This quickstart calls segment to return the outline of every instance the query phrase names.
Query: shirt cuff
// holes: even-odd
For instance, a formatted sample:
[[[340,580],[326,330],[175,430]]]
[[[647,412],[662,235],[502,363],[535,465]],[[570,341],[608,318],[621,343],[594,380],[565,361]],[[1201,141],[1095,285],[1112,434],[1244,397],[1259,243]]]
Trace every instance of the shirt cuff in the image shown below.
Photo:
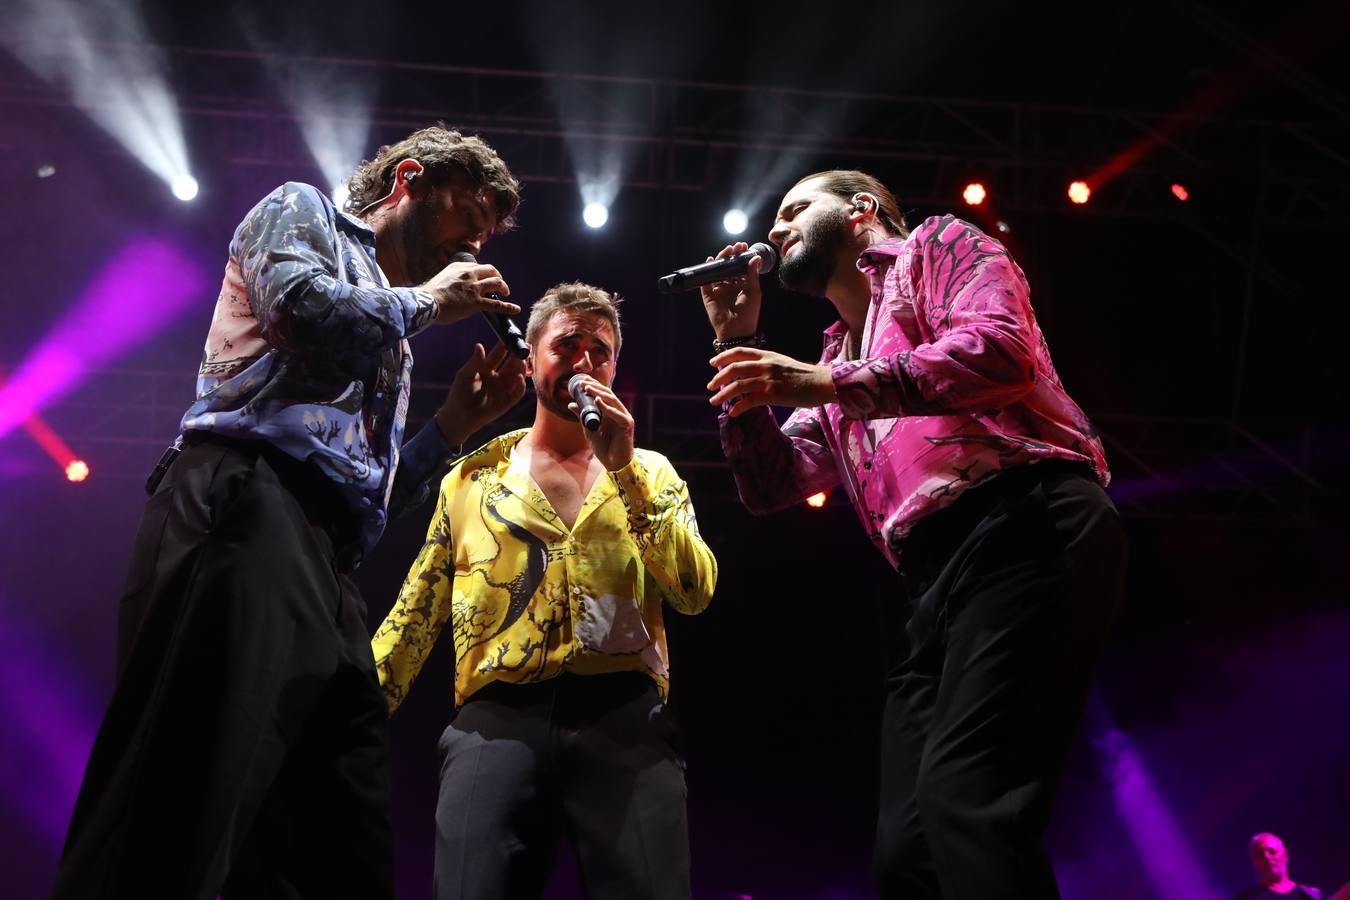
[[[398,299],[403,309],[404,319],[408,324],[403,337],[410,337],[426,329],[434,320],[438,311],[437,303],[429,292],[416,288],[397,287],[391,289]]]
[[[647,471],[636,454],[624,468],[608,472],[618,487],[619,495],[627,510],[630,522],[636,525],[644,523],[651,514],[655,497]]]
[[[401,458],[404,464],[411,458],[415,460],[414,468],[432,471],[442,465],[448,465],[461,454],[462,445],[454,446],[450,445],[433,417],[426,422],[413,437],[405,442],[401,450]]]
[[[870,361],[865,359],[835,363],[831,365],[831,377],[840,411],[846,419],[864,419],[878,413],[877,380],[876,372],[869,365]]]
[[[400,461],[397,475],[407,499],[399,505],[399,512],[425,502],[431,491],[449,470],[454,461],[460,454],[462,447],[450,447],[433,419],[425,424],[415,435],[404,443],[400,450]]]

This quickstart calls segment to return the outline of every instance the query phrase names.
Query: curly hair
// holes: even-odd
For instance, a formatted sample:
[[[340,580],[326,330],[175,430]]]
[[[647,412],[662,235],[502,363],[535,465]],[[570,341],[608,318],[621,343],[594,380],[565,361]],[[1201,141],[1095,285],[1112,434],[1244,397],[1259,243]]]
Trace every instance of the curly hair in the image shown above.
[[[363,210],[390,194],[395,166],[404,159],[413,159],[419,162],[433,185],[441,185],[458,178],[466,179],[473,188],[489,191],[493,195],[497,212],[497,232],[509,230],[515,223],[514,215],[520,204],[521,185],[491,146],[475,135],[466,135],[438,123],[415,131],[401,141],[380,147],[372,159],[362,162],[348,180],[349,197],[345,205],[346,211],[355,213]]]
[[[822,179],[821,189],[849,201],[856,193],[869,193],[878,199],[878,218],[891,234],[907,238],[910,232],[892,192],[872,175],[856,170],[827,170],[805,176],[796,181],[797,186],[812,179]]]
[[[580,282],[560,283],[547,290],[531,308],[526,330],[526,339],[532,348],[538,337],[554,314],[563,311],[575,311],[603,316],[613,328],[615,346],[612,353],[617,357],[622,342],[622,338],[618,306],[623,302],[622,298],[601,288]]]

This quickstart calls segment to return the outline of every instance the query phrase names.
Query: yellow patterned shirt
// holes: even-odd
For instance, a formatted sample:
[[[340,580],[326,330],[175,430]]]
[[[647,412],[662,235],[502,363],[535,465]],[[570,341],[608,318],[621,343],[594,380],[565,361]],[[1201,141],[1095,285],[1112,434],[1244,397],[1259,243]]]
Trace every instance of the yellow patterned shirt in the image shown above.
[[[377,668],[391,711],[402,701],[447,620],[456,653],[455,700],[457,707],[488,682],[535,683],[566,671],[581,674],[636,671],[649,673],[665,697],[668,689],[668,655],[662,612],[664,602],[683,614],[699,614],[710,601],[717,578],[716,559],[699,534],[687,487],[663,455],[638,448],[630,465],[596,478],[571,530],[567,529],[521,461],[513,461],[512,449],[527,431],[504,434],[460,461],[444,479],[428,535],[394,606],[371,640]]]

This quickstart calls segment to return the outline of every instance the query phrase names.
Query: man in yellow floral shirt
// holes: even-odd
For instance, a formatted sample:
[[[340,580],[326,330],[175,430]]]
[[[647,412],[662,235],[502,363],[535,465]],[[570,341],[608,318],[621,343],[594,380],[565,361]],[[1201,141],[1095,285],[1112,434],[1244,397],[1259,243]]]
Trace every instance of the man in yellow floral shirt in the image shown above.
[[[527,332],[537,411],[531,428],[503,435],[462,460],[445,478],[428,537],[390,614],[372,639],[377,669],[392,711],[402,700],[447,620],[456,650],[455,702],[460,711],[441,739],[442,769],[436,820],[435,886],[437,898],[517,898],[543,895],[560,833],[570,835],[587,898],[690,898],[684,766],[673,744],[675,727],[666,704],[669,664],[661,607],[692,615],[706,608],[716,583],[716,560],[699,535],[687,488],[663,455],[634,447],[634,418],[611,389],[621,337],[615,297],[598,288],[573,282],[550,289],[532,308]],[[595,432],[583,428],[567,387],[576,374],[603,417]]]

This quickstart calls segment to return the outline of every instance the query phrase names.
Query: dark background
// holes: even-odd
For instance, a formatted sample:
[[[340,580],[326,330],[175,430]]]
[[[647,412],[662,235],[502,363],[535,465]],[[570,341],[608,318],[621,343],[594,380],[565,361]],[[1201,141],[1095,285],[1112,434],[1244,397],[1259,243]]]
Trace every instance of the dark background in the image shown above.
[[[653,278],[721,247],[720,216],[734,195],[756,201],[748,239],[762,239],[778,197],[802,173],[832,166],[864,167],[894,187],[911,222],[952,210],[1005,239],[1030,279],[1036,310],[1067,388],[1103,430],[1131,540],[1129,601],[1109,647],[1047,840],[1067,898],[1224,897],[1250,880],[1244,845],[1254,831],[1275,830],[1291,845],[1294,877],[1332,890],[1350,877],[1350,755],[1346,495],[1345,262],[1350,234],[1350,126],[1343,3],[1263,6],[898,3],[876,8],[619,4],[387,5],[302,2],[186,12],[166,3],[142,8],[148,38],[165,51],[201,196],[185,205],[76,107],[65,89],[0,56],[1,369],[14,375],[112,258],[135,237],[156,236],[179,246],[207,285],[189,312],[138,330],[136,341],[41,413],[95,474],[72,485],[20,428],[0,437],[0,668],[4,681],[0,758],[7,897],[44,895],[97,718],[111,690],[116,603],[147,472],[186,406],[232,228],[258,198],[285,179],[323,183],[264,60],[366,73],[376,118],[362,152],[436,118],[483,134],[527,183],[519,231],[493,240],[484,252],[526,304],[559,280],[588,279],[625,296],[625,348],[616,385],[634,401],[642,444],[669,454],[690,482],[702,529],[722,567],[716,598],[702,617],[668,615],[675,693],[687,753],[696,898],[867,898],[880,677],[904,616],[893,578],[837,492],[827,506],[753,520],[737,503],[705,404],[709,327],[694,296],[657,296]],[[450,713],[450,654],[440,647],[392,725],[400,897],[428,896],[437,738]],[[635,149],[605,230],[581,226],[574,148],[624,138]],[[775,349],[814,359],[832,308],[767,281],[763,327]],[[375,624],[388,608],[424,532],[428,508],[394,524],[359,575]],[[415,428],[485,327],[473,322],[416,337]],[[1066,182],[1125,158],[1123,170],[1080,209],[1063,199]],[[989,211],[964,206],[959,188],[976,177],[991,188]],[[153,312],[157,285],[150,278],[116,303]],[[550,897],[579,896],[565,849]],[[0,19],[8,45],[30,39],[13,12]],[[590,92],[613,100],[612,108],[548,102]],[[493,431],[529,420],[526,402]],[[1184,205],[1167,191],[1178,180],[1192,192]]]

